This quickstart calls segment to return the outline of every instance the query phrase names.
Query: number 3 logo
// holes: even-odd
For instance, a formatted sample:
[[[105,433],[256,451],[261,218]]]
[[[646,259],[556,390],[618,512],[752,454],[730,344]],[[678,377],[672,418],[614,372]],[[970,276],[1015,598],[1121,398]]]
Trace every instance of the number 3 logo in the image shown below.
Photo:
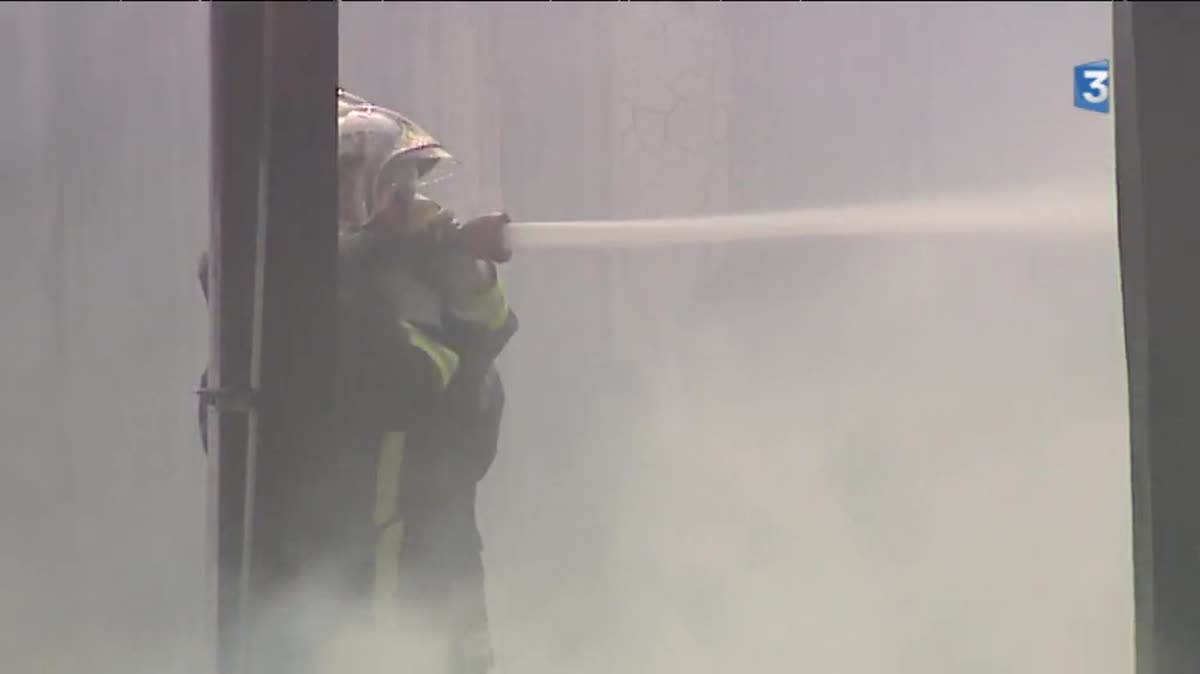
[[[1108,59],[1079,64],[1074,67],[1074,103],[1075,107],[1085,110],[1102,113],[1108,113],[1111,99],[1111,69]]]
[[[1084,78],[1088,81],[1088,88],[1091,90],[1082,93],[1083,98],[1090,103],[1095,104],[1100,104],[1107,100],[1109,94],[1108,79],[1109,73],[1105,70],[1085,70],[1082,74]]]

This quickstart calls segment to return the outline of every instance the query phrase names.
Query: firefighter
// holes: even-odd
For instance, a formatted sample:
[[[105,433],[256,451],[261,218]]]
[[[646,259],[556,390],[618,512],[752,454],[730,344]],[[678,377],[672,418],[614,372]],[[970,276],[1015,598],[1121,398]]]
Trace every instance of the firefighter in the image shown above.
[[[424,662],[434,674],[482,674],[492,667],[480,536],[476,518],[476,488],[496,457],[505,394],[494,362],[518,327],[500,284],[497,265],[509,259],[503,238],[508,216],[495,213],[460,224],[452,213],[416,190],[442,174],[454,159],[439,143],[407,118],[338,89],[339,258],[338,447],[327,478],[339,495],[330,499],[346,526],[328,558],[336,561],[349,595],[369,609],[375,623],[400,631],[395,638],[434,646],[437,662]],[[200,279],[207,299],[208,255],[201,258]],[[201,437],[208,449],[204,432],[206,407],[200,406]]]
[[[339,91],[339,166],[342,297],[344,333],[358,337],[341,340],[345,399],[367,414],[354,424],[363,435],[361,447],[377,446],[374,594],[377,614],[434,639],[445,639],[452,674],[487,672],[491,663],[480,536],[475,517],[476,485],[488,470],[496,454],[505,394],[494,362],[518,327],[499,282],[496,263],[508,260],[501,236],[508,217],[496,213],[460,225],[449,211],[415,191],[454,159],[430,136],[406,118]],[[392,382],[379,380],[377,352],[389,350],[423,360],[423,385],[414,396],[411,380],[398,395],[386,392]],[[397,324],[403,338],[387,338]]]

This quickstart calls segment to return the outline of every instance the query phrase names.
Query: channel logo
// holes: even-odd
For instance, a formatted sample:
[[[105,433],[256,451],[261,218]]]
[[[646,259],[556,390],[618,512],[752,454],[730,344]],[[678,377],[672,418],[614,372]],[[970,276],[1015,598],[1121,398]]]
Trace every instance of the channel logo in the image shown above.
[[[1079,109],[1101,113],[1108,113],[1110,109],[1111,88],[1110,83],[1110,62],[1106,59],[1078,65],[1074,67],[1074,106]]]

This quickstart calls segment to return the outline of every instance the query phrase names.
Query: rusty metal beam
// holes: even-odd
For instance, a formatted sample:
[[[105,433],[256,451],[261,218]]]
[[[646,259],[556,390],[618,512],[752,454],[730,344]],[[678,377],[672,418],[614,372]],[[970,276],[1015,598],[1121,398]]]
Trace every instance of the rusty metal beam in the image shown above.
[[[213,216],[210,295],[213,299],[212,387],[230,393],[220,400],[248,402],[246,410],[227,409],[214,417],[216,447],[211,474],[212,535],[216,574],[216,637],[220,674],[272,674],[276,671],[295,672],[302,644],[288,641],[270,622],[266,609],[271,601],[303,578],[323,536],[313,496],[320,483],[320,463],[331,447],[336,280],[336,113],[338,23],[336,3],[217,3],[212,4]]]

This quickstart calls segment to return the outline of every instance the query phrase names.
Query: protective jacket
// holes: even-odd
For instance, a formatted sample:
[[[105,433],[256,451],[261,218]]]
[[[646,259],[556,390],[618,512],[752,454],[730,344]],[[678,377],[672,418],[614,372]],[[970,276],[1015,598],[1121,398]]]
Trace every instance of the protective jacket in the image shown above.
[[[375,616],[445,638],[455,673],[485,672],[490,664],[480,535],[475,518],[476,484],[489,470],[497,451],[505,394],[494,362],[519,326],[508,304],[494,267],[438,243],[433,238],[396,241],[369,226],[343,230],[339,240],[338,447],[330,449],[329,480],[337,486],[328,506],[345,525],[329,558],[338,559],[347,589],[370,603]],[[453,218],[432,201],[421,200],[434,231]],[[207,260],[201,257],[201,284],[206,287]],[[205,408],[201,405],[199,420],[204,433]]]
[[[398,621],[405,631],[444,640],[450,673],[475,674],[488,670],[490,662],[481,539],[475,514],[477,482],[488,472],[497,451],[505,394],[494,362],[518,327],[492,265],[484,265],[457,250],[430,242],[393,242],[368,228],[345,231],[341,245],[342,299],[340,363],[344,428],[342,453],[374,457],[372,595],[376,618]],[[428,201],[430,215],[448,221],[450,216]]]

